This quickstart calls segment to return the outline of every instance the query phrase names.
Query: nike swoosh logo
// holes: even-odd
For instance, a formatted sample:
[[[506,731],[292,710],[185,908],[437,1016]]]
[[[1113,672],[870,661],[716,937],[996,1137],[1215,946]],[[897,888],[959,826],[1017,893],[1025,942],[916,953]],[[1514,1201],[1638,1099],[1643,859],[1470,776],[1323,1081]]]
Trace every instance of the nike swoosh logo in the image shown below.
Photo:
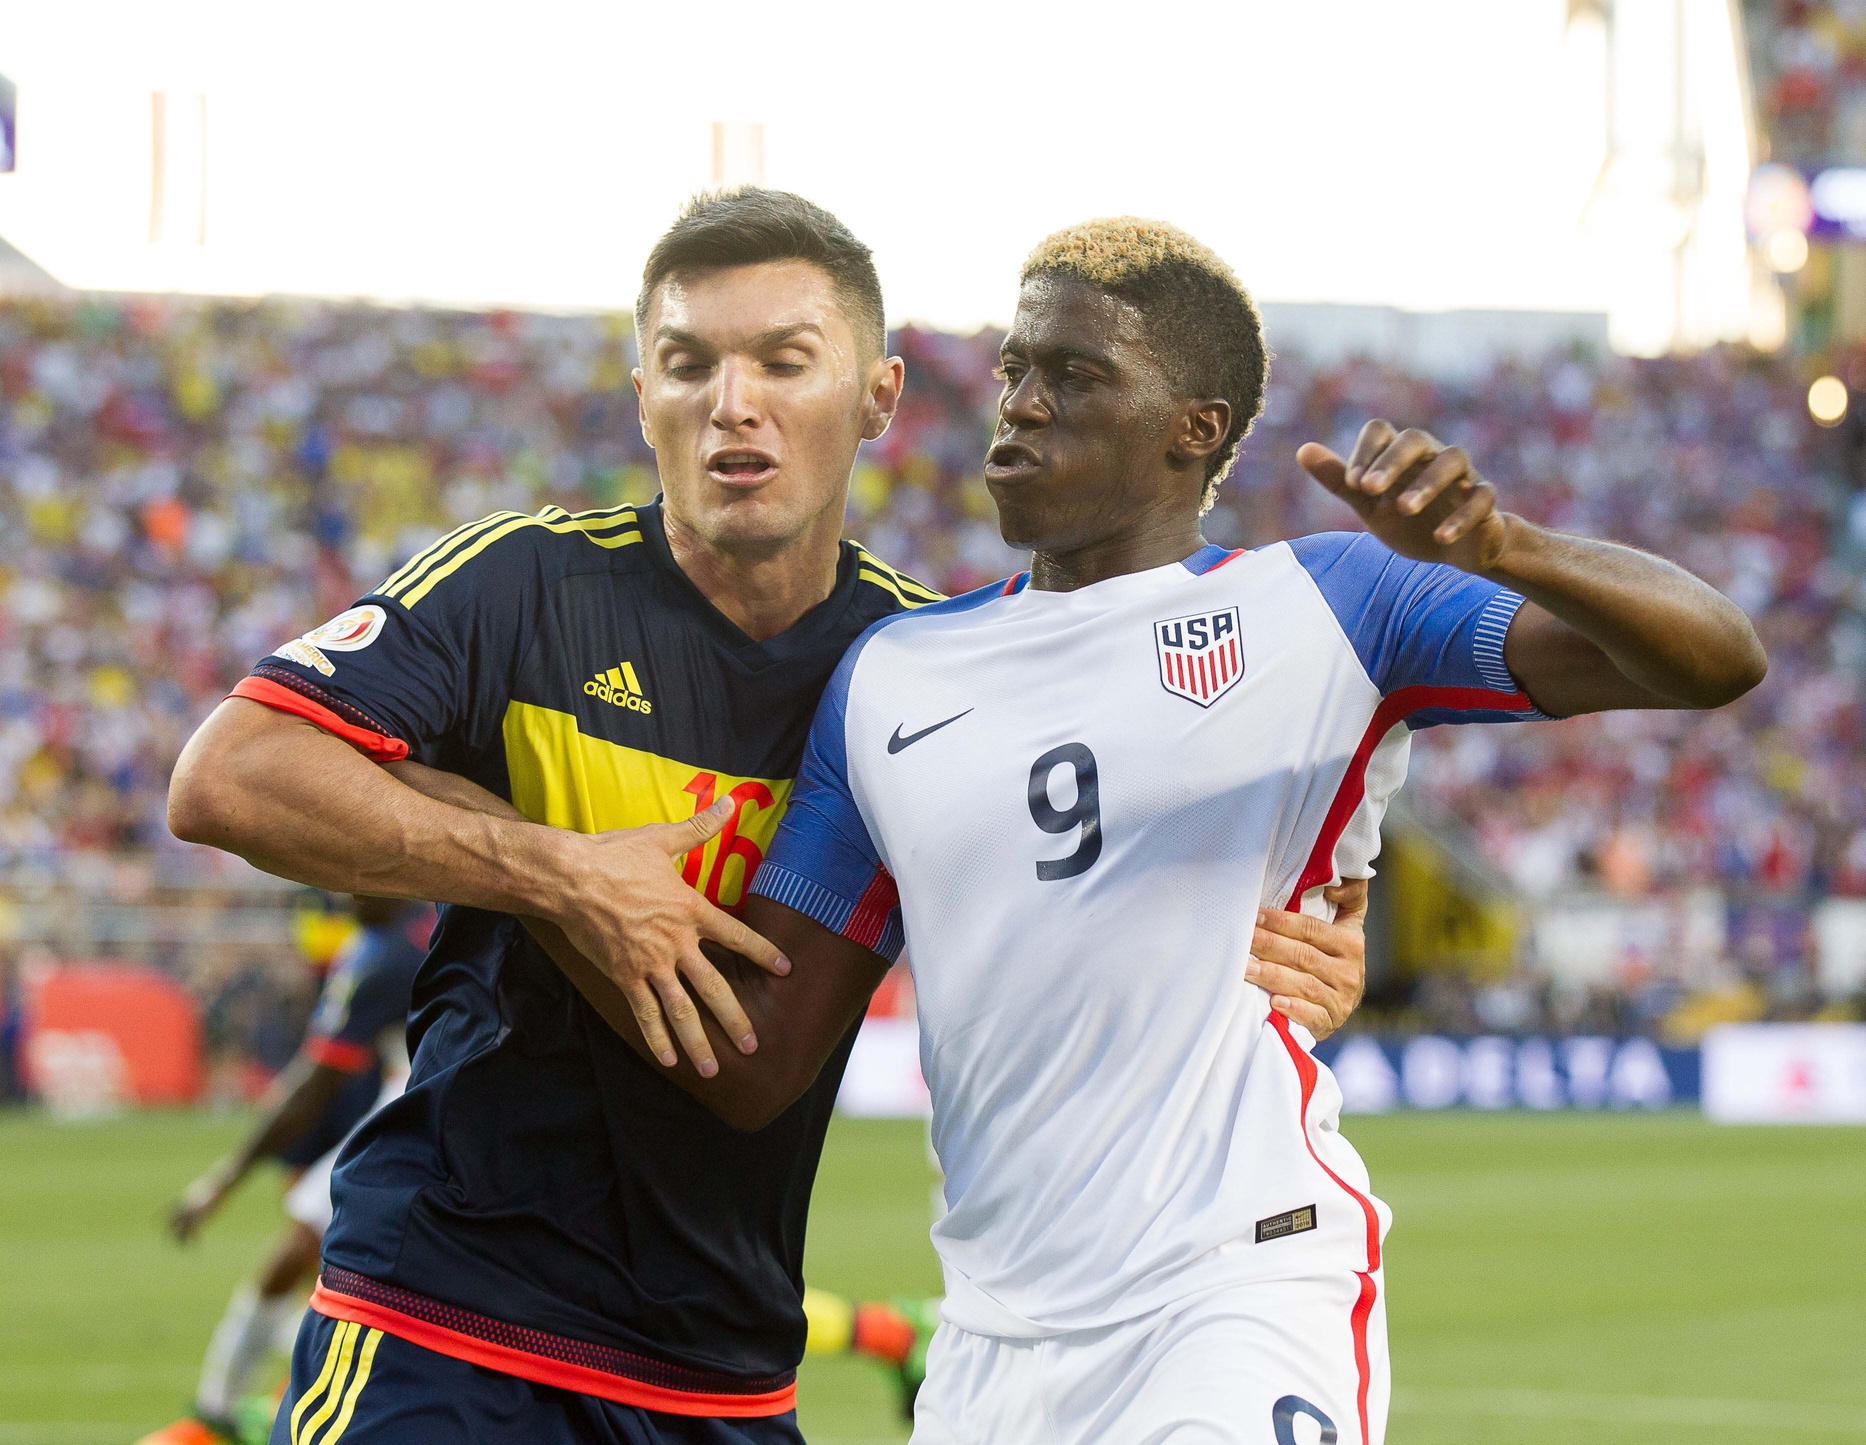
[[[975,709],[969,708],[961,713],[906,736],[902,736],[899,724],[887,744],[887,752],[891,755],[898,753],[907,747],[967,715]]]

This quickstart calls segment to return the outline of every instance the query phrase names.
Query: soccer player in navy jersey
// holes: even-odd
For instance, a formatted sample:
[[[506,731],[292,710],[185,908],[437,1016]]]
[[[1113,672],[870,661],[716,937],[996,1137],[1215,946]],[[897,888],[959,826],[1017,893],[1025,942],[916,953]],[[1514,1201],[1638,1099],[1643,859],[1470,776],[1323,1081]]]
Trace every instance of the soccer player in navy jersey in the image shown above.
[[[1034,549],[1030,573],[872,626],[825,689],[794,795],[743,914],[796,962],[794,976],[743,991],[768,1046],[680,1084],[725,1113],[809,1073],[835,1044],[842,1000],[905,947],[911,961],[948,1212],[933,1231],[948,1289],[915,1419],[921,1444],[1185,1440],[1286,1445],[1299,1438],[1379,1445],[1388,1390],[1382,1251],[1389,1215],[1339,1127],[1340,1093],[1301,1033],[1237,967],[1279,914],[1329,914],[1329,887],[1371,873],[1382,812],[1404,777],[1410,728],[1634,709],[1716,708],[1758,684],[1767,658],[1741,609],[1674,564],[1617,544],[1556,533],[1503,510],[1467,454],[1422,432],[1369,421],[1347,460],[1312,442],[1297,460],[1366,527],[1231,552],[1204,543],[1199,521],[1260,407],[1267,361],[1255,308],[1227,265],[1190,237],[1158,222],[1095,221],[1049,237],[1026,262],[986,475],[1007,541]]]
[[[817,699],[845,650],[872,622],[937,598],[840,534],[856,447],[885,431],[901,392],[902,364],[885,354],[881,294],[869,252],[832,217],[794,195],[751,189],[696,202],[650,253],[637,310],[642,430],[655,449],[665,500],[589,513],[499,514],[460,529],[413,559],[350,610],[266,657],[197,733],[178,764],[169,804],[176,834],[237,852],[269,871],[332,889],[437,899],[448,905],[414,992],[411,1085],[347,1145],[332,1183],[337,1210],[273,1439],[293,1445],[410,1441],[795,1442],[794,1371],[806,1338],[800,1274],[810,1184],[853,1030],[886,965],[858,942],[792,976],[781,948],[734,917],[788,801]],[[1358,945],[1335,932],[1285,933],[1285,1006],[1323,1028],[1337,1024],[1359,994]],[[837,1040],[828,1050],[772,1053],[785,1067],[742,1088],[720,1073],[790,1029],[792,1011],[811,1040],[826,1026]],[[504,818],[449,802],[450,786],[502,801]],[[566,950],[561,968],[526,934],[524,917]],[[780,921],[813,939],[820,926],[788,912]],[[733,950],[715,966],[701,940]]]
[[[190,1415],[146,1437],[139,1445],[221,1445],[269,1430],[269,1409],[255,1425],[246,1392],[256,1368],[273,1353],[279,1336],[302,1308],[301,1288],[315,1274],[322,1235],[331,1221],[330,1178],[334,1154],[355,1126],[405,1084],[408,1062],[403,1034],[414,980],[435,919],[431,906],[399,900],[359,897],[351,901],[358,927],[334,959],[299,1053],[278,1077],[248,1138],[192,1182],[170,1209],[169,1228],[185,1244],[216,1214],[261,1159],[276,1158],[298,1173],[283,1201],[288,1223],[255,1275],[237,1288],[211,1338]]]

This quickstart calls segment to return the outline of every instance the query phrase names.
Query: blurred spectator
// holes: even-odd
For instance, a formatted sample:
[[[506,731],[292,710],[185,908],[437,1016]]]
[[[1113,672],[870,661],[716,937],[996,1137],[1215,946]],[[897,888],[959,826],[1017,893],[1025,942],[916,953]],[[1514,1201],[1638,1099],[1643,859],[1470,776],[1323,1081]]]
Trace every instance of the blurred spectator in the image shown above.
[[[0,952],[0,1106],[22,1102],[26,1097],[23,1051],[25,1021],[23,995],[17,960],[9,952]]]
[[[1854,0],[1744,0],[1745,29],[1760,119],[1767,131],[1773,158],[1791,164],[1815,166],[1866,156],[1866,6]]]

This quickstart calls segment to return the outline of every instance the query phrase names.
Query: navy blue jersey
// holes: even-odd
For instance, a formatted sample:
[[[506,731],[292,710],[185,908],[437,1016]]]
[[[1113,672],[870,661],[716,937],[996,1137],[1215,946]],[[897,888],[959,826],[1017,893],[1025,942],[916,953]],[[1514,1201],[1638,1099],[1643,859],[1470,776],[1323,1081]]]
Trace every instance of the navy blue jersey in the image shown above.
[[[305,1168],[339,1145],[378,1103],[385,1073],[406,1067],[404,1031],[414,977],[425,954],[434,914],[427,904],[411,904],[388,924],[362,926],[333,960],[301,1050],[316,1062],[338,1069],[350,1076],[311,1130],[277,1152],[284,1164]]]
[[[414,990],[411,1087],[358,1129],[337,1170],[318,1309],[541,1382],[680,1413],[776,1414],[788,1408],[805,1334],[800,1271],[809,1192],[852,1032],[806,1096],[758,1134],[734,1132],[623,1044],[512,917],[448,906]],[[873,621],[936,596],[845,542],[832,594],[779,637],[755,642],[717,611],[672,562],[657,505],[592,513],[498,514],[441,539],[349,611],[267,657],[235,692],[308,718],[381,760],[409,757],[473,778],[538,821],[588,832],[684,819],[726,797],[738,805],[724,831],[682,861],[685,878],[721,907],[737,906],[788,801],[817,699],[848,644]]]

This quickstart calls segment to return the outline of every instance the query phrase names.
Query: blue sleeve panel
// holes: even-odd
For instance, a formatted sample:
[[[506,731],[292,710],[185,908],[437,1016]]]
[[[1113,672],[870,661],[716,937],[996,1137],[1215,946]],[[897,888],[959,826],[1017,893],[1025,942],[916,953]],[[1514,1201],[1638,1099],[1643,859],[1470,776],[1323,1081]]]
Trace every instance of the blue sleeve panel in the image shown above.
[[[1020,590],[1021,577],[876,622],[851,645],[825,689],[817,709],[794,792],[773,841],[749,891],[795,909],[842,936],[857,941],[889,961],[897,958],[905,942],[897,891],[854,800],[849,775],[846,732],[849,694],[854,670],[867,645],[883,627],[916,625],[921,619],[971,610]]]
[[[860,942],[891,962],[899,956],[904,940],[897,894],[853,798],[849,780],[845,731],[849,685],[864,644],[892,618],[876,623],[849,648],[827,686],[817,708],[795,788],[772,844],[749,890],[792,908],[840,935]]]
[[[1407,722],[1415,728],[1450,722],[1518,721],[1542,716],[1507,669],[1502,647],[1511,621],[1525,600],[1519,593],[1447,565],[1416,562],[1397,555],[1370,533],[1320,533],[1291,541],[1291,550],[1327,602],[1366,672],[1384,697],[1412,688],[1456,691],[1460,696],[1410,712]]]

